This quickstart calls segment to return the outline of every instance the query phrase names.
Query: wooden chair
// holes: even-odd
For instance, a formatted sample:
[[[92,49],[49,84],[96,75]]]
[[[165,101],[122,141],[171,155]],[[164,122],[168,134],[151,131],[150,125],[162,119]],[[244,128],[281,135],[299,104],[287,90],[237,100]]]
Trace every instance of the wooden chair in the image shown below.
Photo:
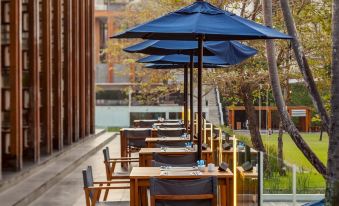
[[[205,178],[190,180],[175,180],[152,178],[150,180],[150,188],[151,202],[151,206],[159,206],[163,205],[170,206],[183,206],[187,205],[204,206],[217,206],[217,185],[218,185],[216,177],[209,177]]]
[[[187,143],[191,141],[189,140],[185,141],[159,141],[156,143],[155,144],[155,148],[167,147],[176,148],[186,147],[185,143]]]
[[[198,158],[196,153],[182,154],[169,154],[153,153],[153,160],[158,162],[171,165],[171,164],[175,165],[176,164],[181,164],[181,165],[185,164],[189,164],[196,165]]]
[[[131,154],[137,152],[139,152],[140,148],[144,148],[147,147],[145,140],[147,137],[151,137],[152,135],[152,130],[148,128],[146,128],[142,130],[126,130],[124,131],[124,135],[126,139],[127,145],[127,153],[128,157],[131,157]]]
[[[122,180],[129,179],[129,171],[117,173],[116,171],[115,173],[116,164],[118,163],[123,164],[121,163],[125,163],[129,164],[133,162],[139,162],[139,159],[137,158],[123,157],[125,158],[110,158],[109,149],[107,146],[103,151],[105,168],[106,172],[106,177],[107,181]],[[107,198],[109,190],[107,190],[105,192],[105,196],[103,197]]]
[[[185,132],[185,128],[159,128],[157,131],[157,136],[160,137],[164,137],[162,136],[169,137],[178,137],[182,136]]]
[[[92,167],[88,166],[87,168],[82,171],[83,177],[84,187],[86,202],[86,206],[107,205],[114,205],[113,201],[112,203],[107,201],[107,196],[103,197],[103,201],[100,201],[101,193],[103,190],[107,191],[115,189],[130,189],[130,182],[129,180],[125,180],[105,181],[95,182],[93,179]],[[112,186],[115,185],[117,186]]]

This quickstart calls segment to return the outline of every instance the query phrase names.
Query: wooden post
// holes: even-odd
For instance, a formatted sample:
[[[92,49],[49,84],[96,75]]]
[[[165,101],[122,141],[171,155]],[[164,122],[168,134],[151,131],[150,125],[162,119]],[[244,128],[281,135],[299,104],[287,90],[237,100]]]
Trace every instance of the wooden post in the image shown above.
[[[40,162],[40,137],[41,139],[40,132],[40,72],[39,35],[39,0],[29,0],[28,4],[29,14],[29,40],[28,42],[29,46],[29,50],[28,54],[29,58],[30,85],[30,136],[34,138],[33,143],[34,141],[34,162]]]
[[[85,95],[85,136],[88,136],[90,133],[90,71],[91,67],[90,54],[90,26],[91,22],[90,21],[90,0],[85,0],[84,2],[85,16],[84,14],[85,22],[85,72],[85,84],[84,82]]]
[[[95,82],[96,84],[95,75],[95,70],[96,66],[95,57],[95,51],[94,47],[95,45],[94,43],[95,39],[94,30],[95,18],[94,14],[95,8],[95,1],[93,0],[89,0],[90,2],[90,7],[89,11],[90,15],[90,61],[90,132],[91,134],[95,134],[95,105],[96,107],[95,98],[96,100],[95,94],[96,96],[95,89]]]
[[[72,21],[72,0],[65,0],[64,3],[64,60],[64,74],[63,72],[64,78],[64,142],[69,145],[72,143],[73,129],[73,89],[72,80],[73,82],[72,75],[73,61],[72,54],[73,56],[72,45],[73,36]]]
[[[2,149],[2,132],[0,132],[0,163],[0,180],[2,180]],[[2,71],[3,66],[2,61],[2,50],[0,47],[0,70]],[[1,26],[2,18],[2,6],[0,2],[0,24]],[[2,112],[2,94],[0,94],[0,106]],[[0,78],[0,91],[2,91],[2,78]],[[0,127],[2,131],[2,119],[0,116]],[[2,37],[2,32],[0,32],[0,46],[2,43],[1,44]]]
[[[272,110],[273,109],[269,108],[265,111],[267,111],[267,119],[268,123],[267,126],[268,124],[268,129],[272,129]]]
[[[77,41],[79,38],[79,25],[78,27],[79,21],[79,0],[72,0],[73,5],[72,6],[72,15],[73,41],[72,45],[73,49],[72,64],[73,69],[72,73],[73,83],[73,132],[73,141],[78,141],[79,139],[80,134],[79,117],[79,68],[79,41]]]
[[[80,18],[78,22],[79,26],[79,38],[78,36],[79,42],[79,61],[80,59],[79,66],[79,87],[80,107],[80,138],[84,138],[85,136],[86,122],[86,113],[85,104],[86,106],[85,89],[85,59],[86,54],[85,51],[85,21],[85,5],[83,0],[80,1],[82,2],[79,2],[79,18]]]
[[[202,123],[203,119],[202,110],[202,79],[203,59],[203,44],[204,38],[203,36],[199,36],[198,39],[198,51],[199,49],[198,56],[198,120],[197,124],[198,130],[197,136],[198,138],[198,159],[201,160],[202,156]]]
[[[53,151],[52,130],[52,81],[51,48],[51,43],[52,45],[51,38],[51,0],[43,0],[42,3],[42,70],[43,78],[42,84],[43,94],[42,98],[43,110],[43,119],[44,135],[46,139],[46,153],[51,155]]]
[[[184,120],[186,131],[187,134],[188,130],[188,65],[185,65],[184,70]]]
[[[194,135],[194,101],[194,76],[193,78],[194,72],[194,64],[193,57],[194,59],[193,52],[192,52],[190,56],[190,137],[191,141],[193,141]]]
[[[62,10],[61,5],[61,0],[54,0],[53,3],[53,71],[53,79],[55,80],[53,83],[53,119],[54,137],[57,143],[55,146],[58,150],[62,150],[63,146],[63,138],[62,127],[63,123],[62,116],[62,105],[63,107],[62,100],[62,44],[61,40],[62,34],[62,24],[61,20],[62,16],[61,14]]]
[[[16,0],[14,1],[10,1],[10,84],[11,88],[10,97],[11,102],[10,107],[10,128],[11,140],[10,153],[16,157],[15,166],[17,170],[21,170],[23,166],[23,161],[22,157],[23,149],[23,137],[22,133],[23,127],[23,121],[22,112],[23,108],[22,101],[22,49],[21,45],[22,39],[22,0]]]

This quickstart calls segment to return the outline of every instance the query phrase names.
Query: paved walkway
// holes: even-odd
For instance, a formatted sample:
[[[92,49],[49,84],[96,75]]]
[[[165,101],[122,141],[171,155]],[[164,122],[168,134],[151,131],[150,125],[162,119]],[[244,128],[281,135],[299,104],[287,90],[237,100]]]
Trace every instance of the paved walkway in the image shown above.
[[[94,179],[98,181],[105,180],[105,168],[103,162],[103,158],[102,149],[97,152],[87,160],[75,169],[68,175],[40,197],[30,204],[29,206],[44,206],[48,205],[53,206],[82,206],[86,205],[85,200],[83,189],[83,182],[82,178],[81,171],[89,165],[93,166],[93,171]],[[115,190],[109,194],[109,200],[117,202],[116,206],[129,206],[129,190]],[[105,146],[109,146],[111,155],[112,157],[116,157],[120,156],[120,139],[118,135],[113,141]],[[264,206],[291,206],[293,203],[282,203],[273,202],[269,203],[264,203]],[[302,204],[297,204],[299,206]],[[119,166],[116,168],[120,168]]]
[[[102,150],[100,150],[87,160],[75,169],[61,181],[48,191],[39,198],[29,205],[32,206],[44,206],[48,205],[55,206],[85,206],[85,198],[83,190],[82,170],[90,164],[93,168],[93,173],[95,181],[106,180],[105,169],[103,162],[103,155]],[[115,190],[109,194],[109,199],[113,201],[117,201],[117,205],[126,205],[126,200],[129,206],[129,190]],[[112,157],[116,157],[120,156],[120,150],[119,135],[113,141],[106,145],[110,147],[110,154]]]

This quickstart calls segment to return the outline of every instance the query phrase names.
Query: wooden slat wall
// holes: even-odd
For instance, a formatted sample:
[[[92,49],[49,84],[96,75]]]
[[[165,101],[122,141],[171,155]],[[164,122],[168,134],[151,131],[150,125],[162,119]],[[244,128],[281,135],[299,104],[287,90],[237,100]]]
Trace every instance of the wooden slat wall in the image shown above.
[[[78,42],[79,36],[79,4],[79,0],[72,0],[73,5],[72,6],[72,21],[73,35],[72,33],[73,40],[72,45],[73,49],[72,64],[73,69],[72,73],[73,83],[73,141],[78,141],[80,136],[80,128],[79,119],[80,115],[79,98],[79,40]]]
[[[6,169],[14,167],[17,171],[23,169],[23,150],[29,154],[30,150],[34,151],[33,159],[25,158],[25,161],[32,161],[39,163],[42,155],[51,155],[54,149],[62,150],[64,145],[69,145],[90,134],[95,134],[95,80],[94,41],[94,18],[95,0],[27,0],[23,5],[23,0],[11,0],[5,2],[9,4],[10,15],[3,28],[9,28],[9,42],[4,44],[10,49],[1,49],[0,53],[6,51],[7,66],[2,65],[6,61],[1,61],[1,68],[5,69],[2,74],[9,75],[9,85],[5,90],[9,92],[10,106],[1,109],[4,115],[10,114],[5,123],[11,127],[3,127],[3,132],[10,134],[10,142],[6,142],[10,151],[2,151],[2,141],[0,141],[0,181],[3,163],[5,159]],[[22,48],[23,42],[22,37],[28,33],[27,47]],[[26,19],[26,8],[28,8],[28,24],[22,24]],[[29,99],[23,92],[27,86],[29,90]],[[24,128],[28,129],[28,138],[23,136]],[[24,70],[25,66],[28,61],[28,70]],[[25,99],[29,100],[29,104],[24,104]],[[23,84],[27,76],[28,84]],[[1,102],[8,102],[9,98]],[[3,4],[0,0],[0,9]],[[3,94],[0,98],[7,97]],[[27,109],[29,114],[25,115]],[[24,51],[28,55],[23,55]]]
[[[43,93],[42,97],[43,111],[43,122],[44,134],[46,142],[46,154],[52,154],[53,150],[52,131],[53,133],[52,126],[52,63],[51,65],[52,58],[51,53],[52,55],[51,44],[52,46],[51,36],[52,32],[51,23],[51,0],[42,0],[42,52],[42,85]]]
[[[53,58],[53,96],[54,100],[53,101],[53,120],[54,138],[56,143],[55,148],[59,150],[63,148],[62,117],[62,71],[62,44],[61,40],[62,36],[62,27],[61,0],[53,0]]]
[[[81,0],[81,3],[79,3],[79,33],[79,50],[80,48],[79,57],[80,62],[79,65],[79,83],[80,111],[80,121],[79,119],[80,125],[80,138],[84,138],[85,136],[86,124],[86,114],[85,101],[86,103],[85,94],[85,63],[86,65],[85,58],[86,56],[85,49],[85,5],[84,0]]]
[[[94,10],[95,12],[95,0],[89,0],[90,2],[90,10],[89,8],[90,16],[90,20],[89,18],[90,24],[90,58],[90,86],[90,132],[91,134],[95,134],[95,104],[96,106],[95,100],[96,98],[95,89],[95,47],[94,43],[95,39],[94,31],[95,19]]]
[[[29,0],[28,6],[29,12],[29,51],[28,55],[29,59],[30,86],[30,100],[31,98],[30,105],[30,124],[29,122],[30,130],[29,134],[34,138],[34,162],[40,162],[40,137],[41,139],[40,132],[40,65],[39,42],[39,0]]]
[[[64,131],[64,143],[68,145],[72,144],[73,126],[73,83],[72,85],[73,78],[72,73],[73,75],[73,61],[72,54],[73,56],[72,43],[73,38],[72,33],[73,32],[72,25],[72,1],[65,0],[64,3],[64,75]]]
[[[84,0],[85,14],[84,16],[85,20],[85,57],[86,55],[85,62],[85,111],[85,134],[87,137],[90,133],[90,72],[91,68],[90,53],[90,4],[89,6],[90,0]]]
[[[15,155],[15,169],[19,170],[23,168],[22,155],[23,149],[22,140],[23,142],[22,133],[23,126],[22,119],[23,121],[22,114],[23,107],[22,102],[22,52],[21,44],[22,40],[22,1],[20,0],[10,1],[10,81],[11,91],[10,98],[11,102],[10,107],[11,110],[10,115],[10,128],[11,142],[10,151],[12,155]]]

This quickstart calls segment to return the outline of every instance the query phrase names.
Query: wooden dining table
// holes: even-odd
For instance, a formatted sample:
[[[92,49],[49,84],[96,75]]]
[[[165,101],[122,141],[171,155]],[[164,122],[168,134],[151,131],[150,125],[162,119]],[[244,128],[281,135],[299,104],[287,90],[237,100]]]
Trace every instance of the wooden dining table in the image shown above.
[[[192,150],[188,150],[185,148],[167,148],[165,151],[160,148],[141,148],[141,150],[139,152],[139,166],[142,167],[152,167],[153,153],[157,153],[165,155],[181,155],[195,153],[198,151]],[[202,151],[202,158],[207,164],[212,163],[213,163],[212,156],[212,152],[210,148],[207,149]]]
[[[149,137],[145,139],[147,147],[150,148],[154,148],[156,143],[161,145],[161,142],[186,142],[190,141],[190,138],[184,137],[154,137],[156,138],[152,137]]]
[[[192,168],[172,168],[165,171],[167,172],[161,171],[160,167],[134,167],[129,175],[130,179],[130,206],[137,206],[141,205],[143,206],[147,206],[148,203],[147,198],[147,193],[146,189],[150,186],[150,178],[153,177],[167,179],[180,179],[184,180],[204,178],[214,176],[218,177],[219,193],[218,195],[219,199],[220,205],[225,206],[233,206],[233,190],[232,192],[233,184],[233,173],[228,169],[227,171],[223,172],[216,170],[213,172],[208,172],[207,169],[198,175],[193,173],[194,169]]]

